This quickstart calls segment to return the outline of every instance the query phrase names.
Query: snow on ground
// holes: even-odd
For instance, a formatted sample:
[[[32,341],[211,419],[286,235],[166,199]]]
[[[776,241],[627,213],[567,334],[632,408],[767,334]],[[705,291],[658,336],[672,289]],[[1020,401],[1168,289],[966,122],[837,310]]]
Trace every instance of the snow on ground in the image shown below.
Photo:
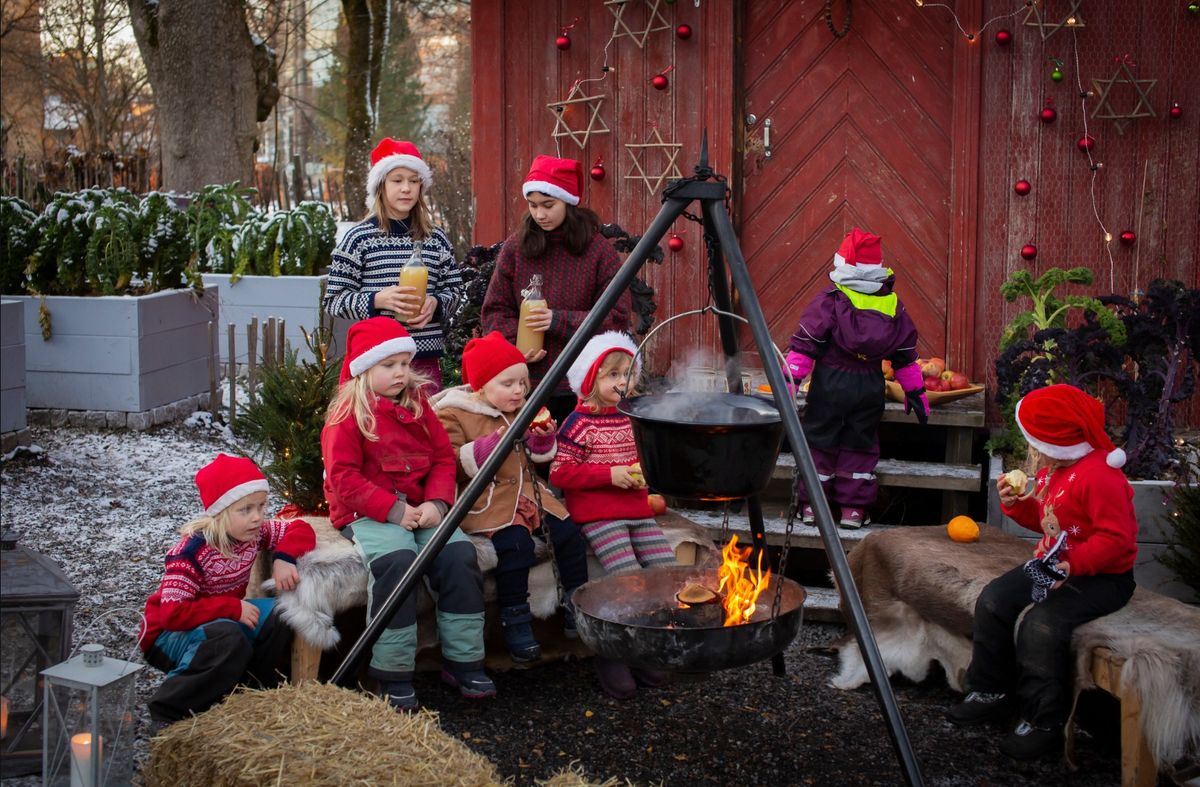
[[[237,449],[230,431],[207,413],[197,413],[182,424],[143,432],[93,432],[72,428],[32,428],[35,451],[19,451],[0,466],[0,526],[18,533],[19,544],[51,557],[81,594],[75,609],[73,648],[92,641],[105,645],[110,656],[141,662],[135,643],[143,604],[161,578],[162,558],[179,537],[177,529],[202,509],[193,481],[194,473],[220,451],[232,453]],[[138,676],[137,747],[144,756],[147,747],[145,702],[162,678],[156,670],[146,667]],[[25,780],[5,780],[6,787]]]

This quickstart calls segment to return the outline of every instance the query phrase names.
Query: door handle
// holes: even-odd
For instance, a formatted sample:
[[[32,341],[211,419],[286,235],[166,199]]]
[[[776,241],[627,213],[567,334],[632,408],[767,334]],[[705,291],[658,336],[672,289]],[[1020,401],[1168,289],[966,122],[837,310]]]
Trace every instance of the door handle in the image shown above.
[[[770,159],[773,154],[771,146],[771,139],[772,119],[768,117],[762,121],[762,136],[761,140],[751,138],[748,133],[746,137],[746,149],[749,151],[761,151],[763,159]],[[746,115],[745,120],[745,125],[748,129],[754,126],[758,121],[758,117],[751,113]]]
[[[763,122],[763,152],[764,158],[769,159],[772,157],[773,153],[771,146],[771,138],[772,119],[768,117]]]

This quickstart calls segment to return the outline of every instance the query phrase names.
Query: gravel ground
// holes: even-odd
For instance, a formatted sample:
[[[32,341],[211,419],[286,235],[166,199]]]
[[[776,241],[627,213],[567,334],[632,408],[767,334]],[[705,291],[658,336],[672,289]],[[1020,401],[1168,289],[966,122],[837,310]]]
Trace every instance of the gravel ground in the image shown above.
[[[615,777],[639,784],[890,785],[904,783],[875,698],[868,688],[843,693],[826,685],[836,666],[827,645],[845,632],[839,625],[808,624],[786,654],[788,676],[773,678],[768,664],[681,680],[664,689],[644,689],[630,702],[617,702],[600,694],[589,660],[565,662],[498,675],[499,699],[472,704],[438,683],[436,674],[418,676],[417,689],[422,701],[440,713],[443,728],[489,758],[518,785],[544,779],[573,761],[595,780]],[[0,523],[19,532],[23,544],[55,558],[82,594],[76,609],[76,646],[88,641],[105,643],[111,655],[133,657],[139,609],[158,581],[162,556],[177,537],[175,531],[198,507],[191,475],[219,450],[233,446],[228,432],[195,415],[187,424],[146,433],[95,433],[72,429],[33,429],[37,451],[8,458],[0,469]],[[1119,747],[1081,732],[1075,745],[1080,769],[1072,773],[1059,758],[1023,767],[1000,756],[995,747],[1004,730],[995,726],[963,731],[944,722],[944,711],[957,700],[939,673],[919,685],[897,682],[899,707],[928,785],[1114,785],[1119,783]],[[155,670],[145,669],[138,680],[137,749],[144,756],[147,749],[145,701],[160,681]],[[6,787],[36,783],[31,780],[4,780]]]

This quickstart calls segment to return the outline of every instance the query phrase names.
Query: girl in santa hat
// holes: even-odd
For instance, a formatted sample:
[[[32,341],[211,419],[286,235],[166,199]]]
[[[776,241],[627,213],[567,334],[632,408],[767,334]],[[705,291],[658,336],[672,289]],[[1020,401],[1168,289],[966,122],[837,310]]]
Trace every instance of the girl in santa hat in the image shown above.
[[[616,410],[628,380],[636,379],[636,370],[630,374],[637,348],[625,333],[607,332],[591,338],[568,371],[569,384],[579,398],[577,408],[564,421],[558,432],[558,449],[550,471],[550,482],[563,490],[567,509],[580,526],[606,572],[612,574],[675,563],[675,554],[654,517],[640,465],[629,417]],[[642,670],[634,673],[620,663],[601,663],[600,675],[605,692],[619,699],[629,698],[636,692],[635,677],[650,685],[660,685],[664,679],[660,674]]]
[[[1019,710],[1019,725],[999,743],[1001,752],[1016,759],[1035,759],[1062,746],[1064,728],[1072,709],[1072,663],[1070,644],[1074,628],[1124,607],[1134,591],[1133,567],[1137,556],[1137,523],[1132,503],[1133,491],[1121,470],[1126,454],[1113,446],[1104,429],[1104,407],[1097,399],[1073,386],[1059,384],[1033,391],[1017,403],[1015,417],[1026,440],[1039,453],[1043,467],[1036,474],[1033,492],[1012,487],[1004,475],[996,483],[1004,513],[1022,526],[1039,533],[1063,532],[1066,544],[1047,557],[1048,540],[1039,541],[1034,557],[1061,578],[1047,589],[1038,587],[1048,571],[1030,572],[1025,564],[1014,568],[986,585],[976,602],[972,658],[966,680],[969,695],[947,713],[951,721],[964,725],[1008,717]]]
[[[503,245],[480,312],[483,331],[498,331],[512,343],[516,341],[522,294],[535,274],[541,277],[541,291],[548,307],[532,311],[527,321],[528,328],[545,334],[543,349],[526,357],[534,386],[540,381],[571,338],[622,264],[610,242],[601,235],[599,217],[591,210],[580,206],[584,184],[582,164],[576,160],[536,156],[521,189],[528,208],[517,230]],[[627,291],[605,318],[600,330],[628,330],[631,298]],[[575,397],[563,380],[547,406],[559,422],[574,409]]]
[[[368,617],[373,617],[415,560],[455,499],[455,456],[446,433],[421,390],[425,379],[409,367],[418,347],[401,325],[390,317],[375,317],[350,326],[339,388],[329,408],[321,442],[331,523],[356,545],[368,573]],[[482,669],[484,655],[482,578],[471,541],[457,528],[430,567],[427,578],[437,597],[437,622],[443,660],[442,679],[470,698],[495,697],[496,687]],[[368,673],[380,682],[381,692],[398,710],[415,711],[418,705],[412,682],[417,648],[416,595],[408,595],[374,645]]]
[[[881,238],[855,227],[846,236],[833,259],[834,268],[828,275],[833,283],[807,306],[791,339],[786,360],[789,372],[796,382],[812,374],[802,423],[823,490],[831,505],[840,505],[839,526],[858,529],[868,523],[867,507],[875,502],[878,488],[875,473],[879,458],[878,429],[883,412],[885,385],[880,361],[891,361],[897,381],[906,393],[905,412],[914,409],[919,422],[926,423],[929,410],[922,376],[916,362],[917,330],[894,291],[895,273],[882,265]],[[815,520],[809,492],[798,479],[796,493],[803,523],[810,524]]]
[[[347,231],[333,252],[324,301],[324,310],[332,316],[355,321],[388,314],[403,322],[418,347],[410,366],[431,380],[434,390],[441,385],[440,361],[444,350],[444,326],[458,309],[464,289],[462,274],[446,232],[432,223],[431,211],[424,197],[432,185],[432,171],[413,143],[384,137],[371,152],[366,194],[367,217]],[[400,285],[401,269],[422,263],[427,270],[427,287],[423,299],[414,286]]]
[[[587,543],[565,508],[527,463],[520,447],[515,446],[461,525],[464,532],[490,539],[498,560],[493,574],[505,642],[515,663],[539,659],[541,650],[532,630],[528,575],[536,560],[533,533],[550,538],[563,590],[565,633],[570,639],[577,636],[570,599],[575,589],[587,581]],[[465,483],[474,477],[495,448],[516,413],[524,406],[529,389],[528,371],[523,354],[496,331],[468,342],[462,356],[463,377],[468,384],[442,391],[431,400],[457,454],[460,481]],[[531,424],[523,439],[533,462],[549,462],[555,454],[555,424],[548,416]]]
[[[291,642],[291,630],[280,621],[272,598],[244,599],[250,574],[259,552],[272,553],[272,576],[278,589],[293,590],[299,579],[295,561],[315,546],[315,535],[306,521],[264,518],[269,484],[253,460],[220,454],[194,476],[205,512],[181,528],[182,538],[168,553],[160,586],[146,603],[139,644],[148,663],[168,674],[148,703],[152,720],[156,728],[206,710],[247,679],[267,688],[279,682],[278,667]]]

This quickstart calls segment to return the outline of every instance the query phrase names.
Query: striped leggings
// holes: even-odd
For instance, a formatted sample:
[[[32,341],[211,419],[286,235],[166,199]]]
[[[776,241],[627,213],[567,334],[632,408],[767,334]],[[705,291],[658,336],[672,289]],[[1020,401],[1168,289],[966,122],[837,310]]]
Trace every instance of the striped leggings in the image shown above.
[[[583,532],[607,574],[621,573],[655,565],[675,564],[675,555],[666,538],[654,519],[601,520],[582,525]]]

